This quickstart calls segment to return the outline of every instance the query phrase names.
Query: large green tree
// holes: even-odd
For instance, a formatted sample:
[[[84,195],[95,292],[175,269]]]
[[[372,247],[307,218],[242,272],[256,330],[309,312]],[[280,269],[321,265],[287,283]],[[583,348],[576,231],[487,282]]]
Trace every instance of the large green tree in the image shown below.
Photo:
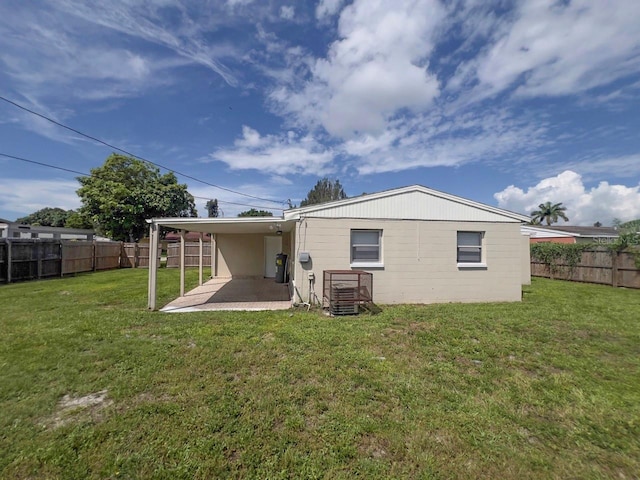
[[[186,184],[178,184],[176,176],[171,172],[162,176],[157,168],[135,158],[114,153],[108,157],[103,165],[91,170],[91,177],[78,177],[81,187],[77,192],[83,203],[81,214],[92,222],[98,232],[115,240],[126,241],[137,241],[144,236],[148,229],[146,219],[157,217],[189,217],[197,215],[193,196],[188,193]]]
[[[238,214],[238,217],[265,217],[265,216],[269,217],[273,216],[273,213],[269,211],[263,210],[257,210],[254,208],[249,209],[251,210],[244,211]]]
[[[75,213],[74,210],[65,210],[61,208],[55,207],[54,208],[46,207],[30,214],[24,217],[18,218],[15,222],[23,224],[58,227],[64,227],[67,220],[71,215]]]
[[[559,217],[566,221],[569,220],[565,213],[566,209],[561,202],[553,204],[549,202],[539,204],[538,210],[531,212],[532,219],[532,223],[537,222],[538,224],[544,221],[549,227],[552,223],[556,223]]]
[[[302,207],[310,205],[323,203],[331,201],[345,199],[347,196],[339,180],[332,181],[326,177],[317,182],[315,186],[309,191],[306,198],[300,202],[300,206]]]

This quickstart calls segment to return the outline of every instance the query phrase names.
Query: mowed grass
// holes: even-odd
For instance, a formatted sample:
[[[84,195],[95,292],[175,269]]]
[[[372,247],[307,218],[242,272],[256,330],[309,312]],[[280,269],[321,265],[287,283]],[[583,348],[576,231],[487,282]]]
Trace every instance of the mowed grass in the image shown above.
[[[0,286],[0,470],[2,478],[356,478],[638,478],[640,466],[640,291],[538,279],[525,289],[522,304],[455,304],[383,307],[381,314],[336,318],[304,311],[168,314],[146,311],[146,270],[117,270],[62,279]],[[159,272],[160,300],[165,303],[178,293],[178,271],[164,269]],[[84,407],[72,402],[96,393]],[[194,285],[197,271],[188,271],[188,284]]]

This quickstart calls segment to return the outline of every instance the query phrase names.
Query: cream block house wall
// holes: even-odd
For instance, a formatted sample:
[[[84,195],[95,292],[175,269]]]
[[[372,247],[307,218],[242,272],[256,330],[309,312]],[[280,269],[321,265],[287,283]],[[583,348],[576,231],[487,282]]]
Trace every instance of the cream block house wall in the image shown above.
[[[337,218],[303,218],[298,221],[295,236],[296,254],[303,250],[310,253],[311,261],[305,264],[295,263],[295,284],[305,302],[309,299],[308,272],[313,272],[316,280],[312,286],[319,302],[322,301],[322,279],[324,270],[364,270],[373,273],[373,290],[374,302],[383,304],[404,303],[521,301],[521,286],[523,278],[523,242],[518,222],[479,222]],[[361,268],[350,264],[350,242],[352,229],[382,230],[382,268]],[[457,231],[484,231],[483,246],[483,258],[486,268],[467,268],[457,267]]]
[[[261,234],[218,234],[216,237],[217,255],[217,277],[260,277],[264,276],[265,257],[264,242],[265,235]],[[287,232],[281,236],[282,240],[282,249],[283,253],[290,254],[290,249],[291,237]]]

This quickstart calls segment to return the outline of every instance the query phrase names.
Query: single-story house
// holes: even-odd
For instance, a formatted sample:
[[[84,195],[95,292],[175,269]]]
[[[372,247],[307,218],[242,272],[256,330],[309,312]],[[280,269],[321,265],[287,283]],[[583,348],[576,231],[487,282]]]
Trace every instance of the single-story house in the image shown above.
[[[554,230],[540,226],[534,225],[521,225],[521,233],[524,235],[528,235],[530,239],[530,243],[536,243],[547,242],[556,243],[573,244],[577,243],[576,238],[580,236],[579,234],[558,230]]]
[[[294,302],[322,303],[323,272],[333,270],[370,272],[373,278],[373,301],[382,304],[409,303],[521,301],[521,285],[530,282],[529,237],[521,234],[520,227],[530,217],[417,185],[330,202],[286,210],[282,217],[207,218],[158,218],[149,220],[152,253],[149,283],[149,307],[155,309],[157,253],[159,227],[212,234],[212,277],[275,277],[277,253],[287,254],[286,266]]]
[[[566,225],[558,226],[554,225],[543,227],[546,229],[560,233],[566,233],[575,235],[576,243],[591,243],[608,244],[613,243],[619,238],[619,233],[617,229],[613,227],[578,226],[570,226]]]
[[[17,239],[39,239],[86,240],[90,241],[94,239],[95,234],[94,230],[58,227],[22,224],[4,219],[0,219],[0,238]]]

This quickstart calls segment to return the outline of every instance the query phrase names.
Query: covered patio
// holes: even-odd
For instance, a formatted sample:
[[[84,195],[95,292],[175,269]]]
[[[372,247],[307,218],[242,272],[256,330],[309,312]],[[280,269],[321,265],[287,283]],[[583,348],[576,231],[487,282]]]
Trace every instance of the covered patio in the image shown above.
[[[150,248],[148,298],[148,309],[156,310],[157,271],[159,262],[159,231],[161,227],[178,230],[180,234],[180,296],[164,307],[161,311],[172,312],[215,310],[266,310],[285,309],[291,307],[291,296],[288,283],[275,283],[276,268],[275,263],[277,253],[286,253],[290,258],[294,243],[293,233],[295,222],[276,217],[250,217],[246,218],[163,218],[147,220],[150,225]],[[185,292],[185,232],[199,232],[199,286],[189,292]],[[205,279],[203,254],[205,233],[211,234],[211,269],[209,279]]]
[[[204,311],[236,311],[285,310],[291,307],[291,297],[288,284],[279,284],[268,278],[216,278],[208,281],[164,306],[161,311],[178,313]]]

